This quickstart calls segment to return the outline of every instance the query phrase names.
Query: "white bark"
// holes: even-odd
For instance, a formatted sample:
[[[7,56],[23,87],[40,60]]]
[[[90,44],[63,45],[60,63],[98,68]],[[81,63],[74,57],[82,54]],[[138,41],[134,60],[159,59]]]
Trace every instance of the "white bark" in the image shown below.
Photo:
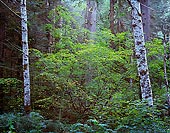
[[[30,81],[29,66],[29,56],[28,49],[29,51],[28,44],[28,36],[27,21],[27,15],[26,4],[26,0],[21,0],[21,6],[20,4],[21,12],[21,18],[22,34],[22,39],[23,55],[23,71],[24,87],[24,106],[26,110],[27,111],[31,111],[26,109],[30,109],[30,105],[31,105],[30,100]]]
[[[142,98],[143,100],[147,100],[148,101],[148,105],[151,106],[153,105],[153,99],[151,85],[149,75],[147,60],[146,55],[146,51],[144,37],[142,21],[140,4],[138,0],[131,0],[132,10],[132,24],[134,37],[135,43],[135,52],[137,60],[137,62],[138,74],[140,79],[140,83]]]

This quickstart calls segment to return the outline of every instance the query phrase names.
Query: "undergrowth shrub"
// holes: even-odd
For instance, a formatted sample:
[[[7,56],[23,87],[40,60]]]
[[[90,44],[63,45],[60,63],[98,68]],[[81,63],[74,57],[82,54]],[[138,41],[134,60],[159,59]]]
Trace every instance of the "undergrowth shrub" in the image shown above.
[[[71,133],[79,133],[77,132],[82,133],[111,133],[116,132],[112,130],[112,128],[111,130],[107,124],[98,123],[100,122],[94,119],[90,119],[88,120],[84,123],[82,124],[83,123],[78,123],[71,125],[70,132]]]
[[[26,132],[33,133],[40,133],[43,128],[45,128],[44,119],[40,114],[35,112],[32,112],[28,115],[30,116],[26,116],[22,114],[19,114],[21,113],[15,114],[11,113],[5,114],[0,115],[0,132],[4,133],[8,132],[13,133],[22,133]]]
[[[23,96],[22,81],[15,78],[0,78],[0,90],[1,88],[0,95],[0,110],[1,112],[16,111],[21,111],[22,107],[23,100]]]
[[[169,125],[170,127],[169,120],[169,109],[167,105],[161,101],[155,101],[153,106],[151,107],[147,106],[147,102],[138,100],[130,101],[125,100],[124,98],[120,96],[116,98],[115,95],[107,106],[106,104],[102,109],[94,109],[94,118],[99,120],[100,122],[108,124],[110,128],[115,130],[118,132],[165,132],[169,131]]]

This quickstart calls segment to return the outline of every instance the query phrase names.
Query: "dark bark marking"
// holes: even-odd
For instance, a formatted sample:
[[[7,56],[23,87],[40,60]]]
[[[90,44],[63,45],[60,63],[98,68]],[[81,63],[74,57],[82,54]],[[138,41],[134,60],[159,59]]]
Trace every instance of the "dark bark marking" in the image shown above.
[[[24,106],[25,113],[28,114],[31,112],[31,106],[29,105],[25,105],[27,106]]]
[[[141,76],[143,76],[147,74],[147,70],[141,70],[140,73]]]
[[[136,24],[132,24],[132,27],[136,27],[138,25]]]
[[[143,43],[140,41],[135,42],[138,44],[136,45],[139,45]]]
[[[140,54],[137,54],[136,57],[138,60],[140,58]]]
[[[138,20],[139,23],[141,23],[141,20]]]
[[[25,71],[27,68],[27,64],[23,64],[25,65],[23,67]]]

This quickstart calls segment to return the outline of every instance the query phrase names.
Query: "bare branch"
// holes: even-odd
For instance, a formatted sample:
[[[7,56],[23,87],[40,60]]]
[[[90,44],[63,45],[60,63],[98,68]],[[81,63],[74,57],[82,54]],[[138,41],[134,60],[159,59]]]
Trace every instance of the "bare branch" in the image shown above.
[[[8,10],[9,10],[15,15],[19,18],[21,19],[21,17],[14,11],[5,3],[1,0],[0,1]]]

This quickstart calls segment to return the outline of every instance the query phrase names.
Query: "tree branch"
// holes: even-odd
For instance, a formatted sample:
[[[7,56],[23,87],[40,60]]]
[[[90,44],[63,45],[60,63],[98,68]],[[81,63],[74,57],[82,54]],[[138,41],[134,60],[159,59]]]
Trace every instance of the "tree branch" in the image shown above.
[[[5,3],[1,0],[0,1],[8,10],[9,10],[15,15],[19,18],[21,19],[21,17],[14,11]]]

